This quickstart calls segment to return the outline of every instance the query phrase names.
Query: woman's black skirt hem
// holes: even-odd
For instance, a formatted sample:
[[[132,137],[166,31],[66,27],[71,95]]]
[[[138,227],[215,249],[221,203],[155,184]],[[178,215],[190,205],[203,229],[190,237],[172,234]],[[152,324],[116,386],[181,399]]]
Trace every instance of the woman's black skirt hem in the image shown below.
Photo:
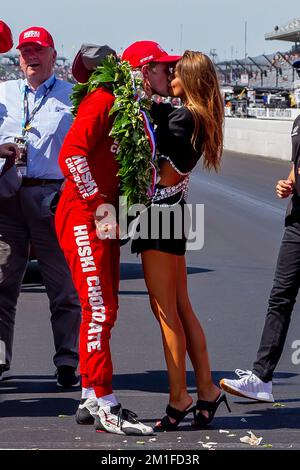
[[[139,216],[134,237],[132,241],[131,252],[139,254],[147,250],[155,250],[179,256],[185,255],[187,236],[190,220],[188,211],[185,210],[186,203],[181,194],[177,195],[174,201],[174,196],[163,200],[158,204],[151,204],[144,213]],[[144,231],[142,229],[144,223]]]

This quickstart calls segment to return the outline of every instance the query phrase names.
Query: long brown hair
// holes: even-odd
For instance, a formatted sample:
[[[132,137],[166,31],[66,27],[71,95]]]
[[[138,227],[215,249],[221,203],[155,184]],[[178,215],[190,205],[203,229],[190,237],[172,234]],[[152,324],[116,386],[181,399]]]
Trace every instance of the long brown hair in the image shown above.
[[[206,55],[200,52],[186,50],[176,67],[176,71],[181,80],[185,95],[184,101],[185,106],[192,112],[195,122],[194,132],[192,138],[192,143],[195,149],[199,151],[197,147],[197,138],[203,135],[203,140],[202,151],[204,159],[204,167],[208,169],[214,168],[217,172],[219,168],[223,149],[223,134],[224,106],[218,82],[216,71],[213,63]]]

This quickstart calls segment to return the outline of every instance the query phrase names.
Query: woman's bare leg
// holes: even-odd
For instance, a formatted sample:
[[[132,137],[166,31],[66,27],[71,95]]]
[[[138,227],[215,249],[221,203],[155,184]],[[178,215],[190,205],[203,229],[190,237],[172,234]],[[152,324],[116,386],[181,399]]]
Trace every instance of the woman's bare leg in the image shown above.
[[[187,278],[185,258],[184,256],[179,256],[177,263],[177,308],[185,333],[188,353],[192,363],[195,372],[198,395],[198,399],[209,401],[214,401],[220,393],[219,388],[213,384],[211,373],[205,335],[200,323],[194,312],[189,299],[187,284]]]
[[[152,309],[160,325],[162,335],[165,357],[168,371],[170,390],[170,405],[179,410],[183,411],[191,404],[192,400],[186,389],[186,343],[184,329],[177,311],[176,294],[177,266],[177,256],[154,250],[148,250],[142,253],[142,258],[145,280],[148,290]]]

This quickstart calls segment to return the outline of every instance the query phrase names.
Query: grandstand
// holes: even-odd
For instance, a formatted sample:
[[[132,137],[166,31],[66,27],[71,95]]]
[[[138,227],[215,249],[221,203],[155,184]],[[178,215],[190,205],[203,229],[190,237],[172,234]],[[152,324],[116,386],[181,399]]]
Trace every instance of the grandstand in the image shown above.
[[[294,42],[296,46],[300,44],[300,18],[298,19],[294,19],[288,23],[288,24],[281,27],[277,26],[274,27],[274,31],[270,33],[266,33],[265,35],[265,39],[268,40],[281,40],[290,42]]]
[[[246,86],[254,89],[258,88],[294,90],[300,86],[300,82],[297,69],[292,65],[300,60],[300,18],[290,21],[288,24],[281,27],[275,26],[273,32],[265,34],[265,40],[280,40],[294,43],[292,47],[288,50],[282,51],[277,51],[272,54],[264,54],[254,57],[248,56],[242,59],[233,59],[229,61],[218,62],[215,64],[218,71],[221,84],[226,85]]]
[[[263,54],[253,57],[249,56],[239,59],[232,59],[228,61],[218,61],[216,50],[212,48],[210,55],[215,64],[219,77],[220,83],[224,86],[246,87],[255,89],[280,91],[284,90],[288,91],[298,89],[300,90],[300,73],[297,68],[293,65],[298,61],[300,68],[300,18],[291,20],[288,24],[281,26],[275,26],[273,31],[265,34],[265,40],[278,40],[288,42],[294,44],[287,50],[281,51],[277,51],[272,54]],[[18,54],[7,53],[0,56],[0,81],[22,77],[22,73],[18,67]],[[67,81],[74,82],[69,62],[64,56],[58,56],[56,63],[55,72],[58,77]]]

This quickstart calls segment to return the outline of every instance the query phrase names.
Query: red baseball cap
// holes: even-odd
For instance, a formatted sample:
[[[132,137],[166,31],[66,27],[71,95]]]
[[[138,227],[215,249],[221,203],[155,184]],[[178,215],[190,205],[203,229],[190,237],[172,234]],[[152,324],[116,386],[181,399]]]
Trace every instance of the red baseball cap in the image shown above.
[[[8,51],[12,48],[13,44],[12,34],[10,29],[8,25],[0,19],[0,53],[4,53]]]
[[[163,63],[176,62],[181,59],[181,56],[174,55],[170,55],[157,43],[153,41],[137,41],[124,50],[122,57],[122,60],[129,62],[132,67],[138,67],[142,66],[151,62],[159,62]]]
[[[30,43],[36,43],[42,46],[46,47],[50,47],[54,48],[54,43],[53,39],[51,35],[47,30],[42,27],[31,27],[27,29],[20,33],[19,38],[19,43],[17,47],[18,50],[23,44]]]

